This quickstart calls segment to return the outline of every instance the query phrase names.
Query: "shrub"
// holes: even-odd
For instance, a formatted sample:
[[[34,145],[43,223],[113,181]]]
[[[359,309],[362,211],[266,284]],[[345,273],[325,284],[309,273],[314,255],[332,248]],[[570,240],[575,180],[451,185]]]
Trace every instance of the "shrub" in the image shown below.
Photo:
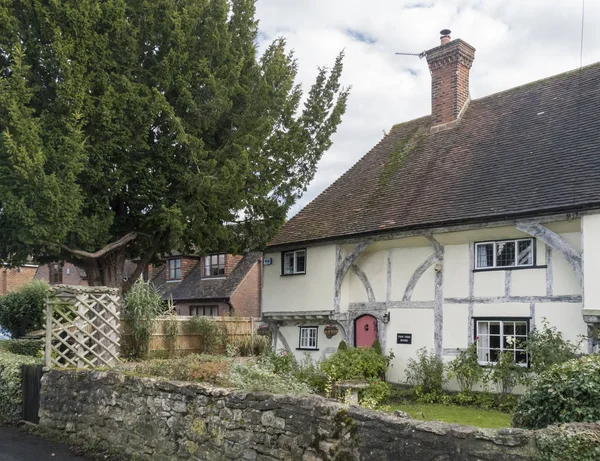
[[[378,407],[391,396],[391,384],[376,379],[369,382],[369,387],[363,390],[359,394],[359,399],[360,405],[369,408],[374,409]]]
[[[495,384],[498,393],[504,396],[512,393],[515,386],[525,378],[526,368],[520,366],[514,362],[514,353],[506,351],[499,354],[496,364],[492,366],[489,372],[489,380]]]
[[[513,426],[529,428],[541,428],[553,424],[573,422],[592,422],[600,420],[600,355],[589,355],[558,365],[554,365],[543,372],[532,382],[525,395],[519,399],[513,418]]]
[[[129,335],[126,335],[124,339],[123,355],[138,359],[145,358],[148,353],[151,336],[154,330],[154,319],[164,311],[164,304],[161,296],[153,285],[140,279],[137,281],[126,295],[123,312],[124,319],[127,322]]]
[[[228,339],[228,343],[237,349],[239,353],[238,355],[244,357],[255,355],[256,356],[260,355],[270,350],[271,343],[270,341],[270,337],[257,335],[255,334],[252,339],[252,335],[235,336]]]
[[[275,373],[294,373],[298,368],[294,355],[283,349],[281,349],[277,352],[268,351],[259,358],[259,362],[266,364],[270,368],[272,368]]]
[[[485,375],[484,370],[478,363],[477,344],[475,343],[470,344],[466,350],[460,351],[459,355],[452,361],[448,364],[448,378],[457,380],[457,381],[462,392],[472,392],[473,387],[476,383],[484,380]]]
[[[267,360],[252,359],[244,363],[235,364],[232,368],[229,378],[232,385],[239,388],[251,391],[262,391],[281,394],[309,394],[313,393],[308,384],[300,381],[291,373],[277,373],[271,361]]]
[[[25,339],[11,339],[7,340],[0,341],[0,349],[13,354],[22,355],[33,357],[40,357],[43,344],[43,340]]]
[[[428,353],[426,348],[421,348],[416,352],[417,360],[410,358],[407,362],[406,371],[407,382],[415,387],[416,393],[427,400],[440,396],[443,392],[443,387],[445,380],[444,365],[442,359],[436,356],[433,352]]]
[[[0,297],[0,329],[7,331],[14,338],[18,338],[31,331],[42,329],[44,325],[44,314],[46,298],[49,294],[49,287],[44,281],[34,281],[9,294]]]
[[[41,360],[23,355],[18,355],[5,352],[0,352],[0,415],[10,419],[19,419],[22,415],[22,373],[21,369],[22,365],[32,365],[41,364]]]
[[[306,383],[313,392],[322,394],[325,393],[327,382],[327,375],[320,370],[319,363],[313,361],[308,353],[307,353],[302,361],[298,363],[293,375],[301,382]]]
[[[380,379],[384,376],[394,355],[384,356],[371,349],[347,347],[348,348],[339,350],[321,363],[321,370],[329,376],[335,381],[343,380],[364,379]]]
[[[231,365],[231,360],[220,356],[216,356],[195,354],[191,354],[180,358],[174,359],[154,359],[132,364],[122,364],[121,369],[126,373],[154,377],[159,377],[182,381],[197,381],[206,382],[219,385],[228,385],[228,376]]]
[[[541,435],[537,439],[537,444],[540,452],[535,461],[596,461],[600,459],[600,436],[596,431],[585,428],[579,428],[577,427],[568,429],[556,427]]]
[[[196,316],[187,321],[186,329],[190,333],[199,335],[201,338],[201,352],[209,354],[225,353],[228,337],[226,326],[208,317],[202,316]]]
[[[534,371],[539,373],[553,365],[563,363],[577,357],[580,344],[574,344],[562,337],[562,333],[555,327],[549,325],[546,319],[542,319],[542,328],[533,330],[526,344],[530,359],[531,366]]]
[[[338,351],[343,350],[349,349],[348,348],[347,343],[343,340],[341,340],[338,346]]]
[[[376,339],[371,347],[375,352],[381,355],[383,355],[382,346],[381,348],[381,343]]]

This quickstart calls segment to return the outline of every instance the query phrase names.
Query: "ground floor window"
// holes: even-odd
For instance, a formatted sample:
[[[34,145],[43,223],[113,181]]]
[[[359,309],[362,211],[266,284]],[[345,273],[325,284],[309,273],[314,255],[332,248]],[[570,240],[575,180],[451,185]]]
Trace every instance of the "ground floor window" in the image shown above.
[[[190,306],[190,316],[218,316],[218,305],[208,305],[206,306]]]
[[[314,327],[300,327],[299,344],[299,349],[317,349],[317,339],[318,327]]]
[[[507,319],[495,319],[481,318],[479,319],[474,319],[478,356],[478,360],[481,365],[492,365],[497,363],[500,353],[507,351],[513,355],[515,363],[526,367],[528,363],[528,355],[526,349],[526,343],[529,332],[529,318]]]

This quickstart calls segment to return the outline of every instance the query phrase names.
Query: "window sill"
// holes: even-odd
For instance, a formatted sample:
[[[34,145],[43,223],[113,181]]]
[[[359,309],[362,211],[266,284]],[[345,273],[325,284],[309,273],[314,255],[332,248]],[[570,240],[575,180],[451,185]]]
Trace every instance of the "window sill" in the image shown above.
[[[165,282],[169,283],[180,282],[183,280],[181,279],[170,279]]]
[[[299,272],[297,273],[291,273],[285,274],[281,274],[281,276],[293,276],[302,275],[306,275],[306,272]]]
[[[226,279],[227,277],[223,275],[224,276],[217,276],[201,277],[201,280],[219,280]]]
[[[317,348],[296,348],[296,350],[303,351],[319,351],[319,349]]]
[[[507,267],[503,267],[483,268],[473,269],[473,272],[480,272],[503,271],[523,270],[532,269],[543,269],[547,268],[547,265],[539,265],[535,266],[527,266]]]

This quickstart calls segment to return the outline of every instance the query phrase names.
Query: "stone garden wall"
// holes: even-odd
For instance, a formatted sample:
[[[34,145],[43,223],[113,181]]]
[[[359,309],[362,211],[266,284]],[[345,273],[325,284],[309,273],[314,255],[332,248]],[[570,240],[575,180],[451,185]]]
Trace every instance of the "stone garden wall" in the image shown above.
[[[193,383],[170,382],[122,375],[115,372],[85,371],[50,371],[43,378],[40,417],[42,427],[72,433],[91,443],[103,443],[141,459],[160,461],[180,459],[207,460],[354,460],[469,461],[482,460],[507,461],[534,460],[536,451],[536,432],[514,429],[486,431],[464,426],[417,421],[343,405],[320,397],[291,397],[220,389]]]

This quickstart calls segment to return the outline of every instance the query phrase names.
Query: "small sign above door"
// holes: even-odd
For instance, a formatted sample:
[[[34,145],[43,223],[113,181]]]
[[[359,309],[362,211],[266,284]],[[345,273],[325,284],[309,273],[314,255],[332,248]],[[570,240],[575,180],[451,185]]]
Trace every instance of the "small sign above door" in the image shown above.
[[[412,344],[412,334],[404,333],[398,333],[397,336],[397,344]]]

